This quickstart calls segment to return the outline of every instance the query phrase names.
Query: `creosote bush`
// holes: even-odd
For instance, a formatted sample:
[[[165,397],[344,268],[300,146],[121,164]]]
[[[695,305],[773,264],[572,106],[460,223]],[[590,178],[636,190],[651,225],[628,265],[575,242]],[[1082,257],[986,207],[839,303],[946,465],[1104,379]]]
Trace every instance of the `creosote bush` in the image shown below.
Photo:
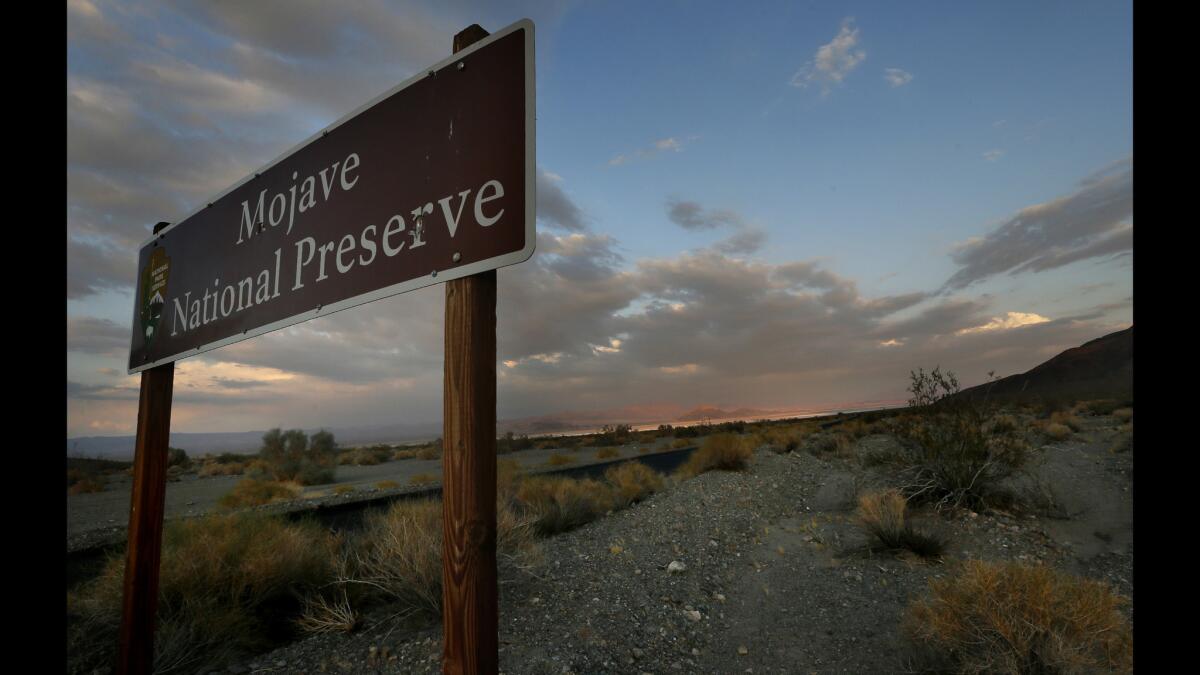
[[[619,457],[620,453],[619,449],[615,447],[605,447],[599,449],[596,453],[595,457],[598,459],[609,459]]]
[[[993,421],[999,411],[983,396],[964,397],[959,395],[958,381],[953,373],[943,373],[936,367],[930,374],[921,370],[911,373],[909,405],[912,410],[900,432],[904,449],[892,458],[904,492],[909,499],[939,506],[966,506],[978,509],[986,507],[989,501],[1002,493],[1000,484],[1023,469],[1030,449],[1017,429],[1003,420]]]
[[[910,605],[902,628],[914,645],[914,668],[923,672],[986,673],[1039,673],[1132,672],[1132,630],[1119,609],[1127,600],[1113,593],[1104,582],[1080,579],[1046,567],[970,560],[952,577],[930,580],[930,594]]]
[[[718,434],[708,437],[703,446],[692,454],[688,461],[676,471],[683,478],[689,478],[711,470],[736,471],[744,470],[753,454],[753,449],[748,439],[732,434]]]
[[[945,541],[934,535],[916,530],[905,520],[907,500],[899,490],[890,489],[866,494],[859,497],[857,516],[862,527],[874,537],[879,548],[891,551],[908,551],[924,558],[936,558],[945,551]]]
[[[304,485],[315,485],[333,482],[338,459],[338,453],[332,433],[322,430],[309,437],[301,430],[295,429],[283,432],[278,427],[264,434],[259,457],[265,464],[265,473],[274,481],[294,481]]]
[[[1072,432],[1078,432],[1082,430],[1083,426],[1082,422],[1076,414],[1059,411],[1051,414],[1050,419],[1051,424],[1058,424],[1068,426]]]

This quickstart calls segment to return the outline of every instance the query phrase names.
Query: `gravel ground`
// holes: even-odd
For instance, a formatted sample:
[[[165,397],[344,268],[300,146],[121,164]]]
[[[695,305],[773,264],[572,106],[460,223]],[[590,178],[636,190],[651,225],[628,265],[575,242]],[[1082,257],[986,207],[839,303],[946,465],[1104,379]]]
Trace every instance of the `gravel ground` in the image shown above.
[[[1071,440],[1044,448],[1039,473],[1051,482],[1066,519],[991,513],[913,514],[915,520],[948,536],[951,543],[943,562],[933,564],[870,551],[851,516],[856,489],[881,477],[862,472],[851,458],[820,459],[804,452],[779,455],[759,449],[748,472],[711,472],[671,487],[635,506],[543,542],[543,559],[533,570],[501,585],[500,670],[509,673],[882,673],[903,671],[905,651],[898,629],[906,603],[925,591],[929,579],[950,573],[964,559],[1039,561],[1077,573],[1111,581],[1122,593],[1131,594],[1132,453],[1115,454],[1107,451],[1115,428],[1109,418],[1086,418],[1087,428]],[[325,635],[306,639],[231,668],[227,672],[350,673],[440,673],[440,626],[404,627],[393,621],[369,616],[366,627],[351,635]],[[886,436],[861,438],[858,451],[891,442]],[[668,570],[676,561],[685,567],[680,573]]]

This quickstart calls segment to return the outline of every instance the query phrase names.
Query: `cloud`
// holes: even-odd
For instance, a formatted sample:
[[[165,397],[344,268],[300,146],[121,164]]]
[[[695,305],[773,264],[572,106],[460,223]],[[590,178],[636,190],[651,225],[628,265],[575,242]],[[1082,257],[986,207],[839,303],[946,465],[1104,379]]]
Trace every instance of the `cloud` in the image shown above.
[[[912,74],[898,68],[885,68],[884,73],[884,79],[888,82],[891,87],[895,88],[903,86],[909,83],[913,78]]]
[[[1127,159],[1104,168],[1081,181],[1080,189],[1069,195],[1047,202],[1026,207],[984,236],[958,244],[950,257],[960,267],[943,286],[943,292],[956,290],[1003,273],[1014,274],[1047,270],[1085,259],[1111,255],[1132,249],[1132,161]]]
[[[539,220],[548,226],[574,232],[578,232],[586,229],[582,212],[566,194],[559,185],[562,181],[561,177],[538,168],[536,184],[537,213]]]
[[[957,335],[962,335],[992,331],[1008,330],[1025,326],[1048,322],[1051,320],[1035,313],[1028,313],[1009,311],[1005,317],[994,317],[988,323],[955,331]]]
[[[866,59],[866,52],[858,47],[858,29],[853,26],[854,18],[845,18],[842,23],[841,28],[832,41],[819,47],[814,57],[796,72],[789,83],[794,87],[805,88],[813,84],[820,85],[823,95],[827,95],[832,87],[840,85],[848,75]]]
[[[617,166],[628,163],[637,159],[649,159],[665,152],[682,152],[685,146],[696,140],[699,136],[690,136],[685,139],[679,139],[675,137],[669,137],[655,141],[645,148],[640,148],[630,152],[617,154],[607,163],[611,166]]]
[[[766,241],[767,233],[760,228],[748,223],[736,212],[722,209],[706,210],[697,202],[682,200],[672,198],[667,200],[667,215],[671,221],[687,230],[700,231],[728,228],[734,230],[731,235],[713,245],[714,250],[728,254],[749,254],[758,251]]]
[[[89,317],[67,317],[67,350],[91,354],[111,355],[122,356],[127,355],[131,342],[131,329],[129,325],[123,326],[111,320]]]
[[[986,161],[993,162],[1001,158],[1005,154],[1005,150],[1001,149],[994,149],[986,151],[981,154]]]

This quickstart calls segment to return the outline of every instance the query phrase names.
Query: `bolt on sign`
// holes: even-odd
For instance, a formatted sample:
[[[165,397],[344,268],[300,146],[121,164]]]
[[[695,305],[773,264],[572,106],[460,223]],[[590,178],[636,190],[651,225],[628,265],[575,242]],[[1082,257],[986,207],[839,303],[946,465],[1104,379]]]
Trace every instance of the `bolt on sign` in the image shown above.
[[[155,235],[141,246],[129,368],[130,374],[363,303],[527,260],[535,249],[534,24],[525,19],[495,33],[372,100],[247,177],[182,220]]]

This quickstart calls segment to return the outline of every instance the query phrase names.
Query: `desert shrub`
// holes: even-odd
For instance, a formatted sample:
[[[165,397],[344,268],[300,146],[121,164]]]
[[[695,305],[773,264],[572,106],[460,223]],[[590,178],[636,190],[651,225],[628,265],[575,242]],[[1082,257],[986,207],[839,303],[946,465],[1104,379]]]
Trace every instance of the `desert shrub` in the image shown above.
[[[442,439],[440,438],[416,451],[416,459],[427,460],[440,459],[442,455]]]
[[[354,493],[357,489],[352,485],[342,484],[334,487],[333,492],[336,495],[344,495]]]
[[[1133,418],[1133,407],[1126,407],[1114,410],[1111,414],[1119,423],[1129,423]]]
[[[537,440],[533,445],[534,448],[539,450],[552,449],[556,448],[560,446],[560,440],[552,439],[545,439]]]
[[[331,599],[324,594],[315,594],[304,598],[303,608],[300,615],[296,620],[296,625],[301,631],[311,634],[352,632],[361,624],[360,613],[354,609],[344,588]]]
[[[694,443],[684,438],[678,438],[672,442],[670,447],[673,449],[678,449],[683,448],[690,447],[694,445]]]
[[[517,460],[499,459],[497,463],[497,498],[499,502],[508,502],[513,496],[521,479],[521,465]]]
[[[633,434],[631,426],[627,424],[618,424],[616,425],[606,425],[602,426],[600,433],[595,435],[595,444],[601,446],[620,445],[628,442],[632,440]]]
[[[896,551],[908,551],[925,558],[939,557],[944,551],[946,544],[944,540],[934,535],[916,530],[905,518],[907,501],[899,490],[891,489],[865,494],[859,497],[857,514],[860,525],[873,536],[878,546],[885,550]]]
[[[94,493],[103,491],[105,487],[105,479],[101,476],[84,475],[73,482],[68,488],[68,494],[73,495],[88,493]]]
[[[701,448],[693,453],[686,463],[676,471],[682,478],[689,478],[711,470],[740,471],[745,469],[753,453],[753,449],[747,439],[730,434],[718,434],[709,437]]]
[[[804,442],[803,448],[810,453],[817,456],[837,455],[843,456],[849,453],[852,447],[852,443],[849,437],[839,432],[820,432],[812,435]]]
[[[380,444],[375,446],[355,448],[341,453],[338,458],[338,465],[344,465],[372,466],[386,462],[393,458],[394,451],[389,445]]]
[[[292,523],[256,514],[230,514],[169,521],[165,525],[161,553],[154,669],[156,673],[220,671],[234,657],[270,646],[268,637],[283,630],[299,612],[303,595],[333,580],[336,541],[321,527],[311,523]],[[114,661],[121,613],[125,559],[123,553],[111,556],[99,575],[68,595],[68,669],[72,672],[106,671]]]
[[[1054,423],[1048,423],[1042,429],[1044,434],[1051,439],[1057,441],[1062,441],[1071,437],[1072,433],[1071,428],[1064,424]]]
[[[302,430],[295,429],[284,432],[277,427],[264,434],[259,456],[266,464],[269,475],[276,481],[295,481],[307,486],[333,482],[338,455],[332,434],[323,430],[313,434],[310,439]]]
[[[301,492],[301,487],[295,483],[287,483],[249,478],[245,478],[234,485],[230,492],[220,498],[219,505],[224,508],[231,509],[243,508],[262,505],[279,501],[284,501],[296,498]]]
[[[605,478],[613,487],[618,506],[626,506],[632,504],[662,489],[664,484],[662,477],[654,470],[639,462],[630,461],[608,469],[605,473]]]
[[[559,466],[569,464],[575,461],[573,457],[559,453],[552,453],[546,463],[552,466]]]
[[[1083,428],[1082,421],[1074,414],[1062,411],[1058,411],[1051,414],[1050,419],[1050,424],[1060,424],[1069,427],[1072,432],[1078,432]]]
[[[438,477],[430,473],[419,473],[410,477],[409,482],[412,485],[428,485],[437,482]]]
[[[518,451],[528,449],[534,447],[534,442],[528,436],[524,434],[517,436],[510,430],[502,437],[498,439],[496,446],[498,454],[506,454],[510,452]]]
[[[765,445],[771,450],[780,454],[794,451],[800,448],[807,434],[805,428],[798,426],[779,426],[765,429],[756,436],[756,442],[760,445]]]
[[[393,452],[393,459],[397,460],[414,459],[417,455],[417,451],[410,449],[400,449]]]
[[[198,476],[202,477],[240,475],[244,474],[246,469],[246,462],[227,463],[213,462],[204,464],[198,471]]]
[[[414,611],[436,616],[440,613],[442,598],[442,507],[441,501],[423,499],[397,501],[385,511],[368,513],[363,530],[351,543],[343,581],[349,586],[363,589],[366,600],[381,599],[399,604],[403,611]],[[497,562],[502,571],[535,552],[529,523],[501,503],[497,508]]]
[[[620,453],[619,449],[615,447],[606,447],[598,450],[594,456],[598,459],[609,459],[619,457]]]
[[[675,427],[673,431],[673,436],[677,439],[695,438],[706,434],[708,430],[705,425],[693,425],[691,426]]]
[[[400,487],[399,483],[393,480],[384,480],[375,483],[375,487],[381,490],[394,489]]]
[[[608,484],[590,479],[574,480],[569,478],[536,476],[523,479],[515,493],[515,500],[532,519],[534,529],[539,535],[547,536],[570,530],[593,520],[613,508],[616,500],[614,489]]]
[[[191,462],[185,450],[173,447],[168,447],[167,460],[168,467],[173,467],[177,466],[183,469],[190,468]]]
[[[651,447],[644,447],[646,446],[638,448],[638,453],[641,454],[647,454],[653,451]]]
[[[1127,601],[1101,582],[1076,578],[1044,566],[1026,566],[1012,563],[995,564],[971,559],[955,576],[930,581],[930,596],[915,601],[907,610],[903,628],[915,647],[915,664],[924,671],[966,673],[1045,673],[1132,672],[1132,630],[1119,608]]]
[[[989,500],[1002,493],[1001,484],[1023,469],[1030,449],[1020,434],[1007,425],[990,421],[997,415],[997,408],[986,396],[960,397],[958,383],[954,374],[936,368],[928,374],[921,370],[912,373],[909,391],[913,394],[909,402],[913,413],[899,433],[904,440],[903,451],[892,457],[904,492],[910,499],[942,506],[986,507]]]
[[[1133,437],[1132,430],[1117,434],[1110,446],[1108,451],[1115,453],[1131,452],[1133,449]]]

